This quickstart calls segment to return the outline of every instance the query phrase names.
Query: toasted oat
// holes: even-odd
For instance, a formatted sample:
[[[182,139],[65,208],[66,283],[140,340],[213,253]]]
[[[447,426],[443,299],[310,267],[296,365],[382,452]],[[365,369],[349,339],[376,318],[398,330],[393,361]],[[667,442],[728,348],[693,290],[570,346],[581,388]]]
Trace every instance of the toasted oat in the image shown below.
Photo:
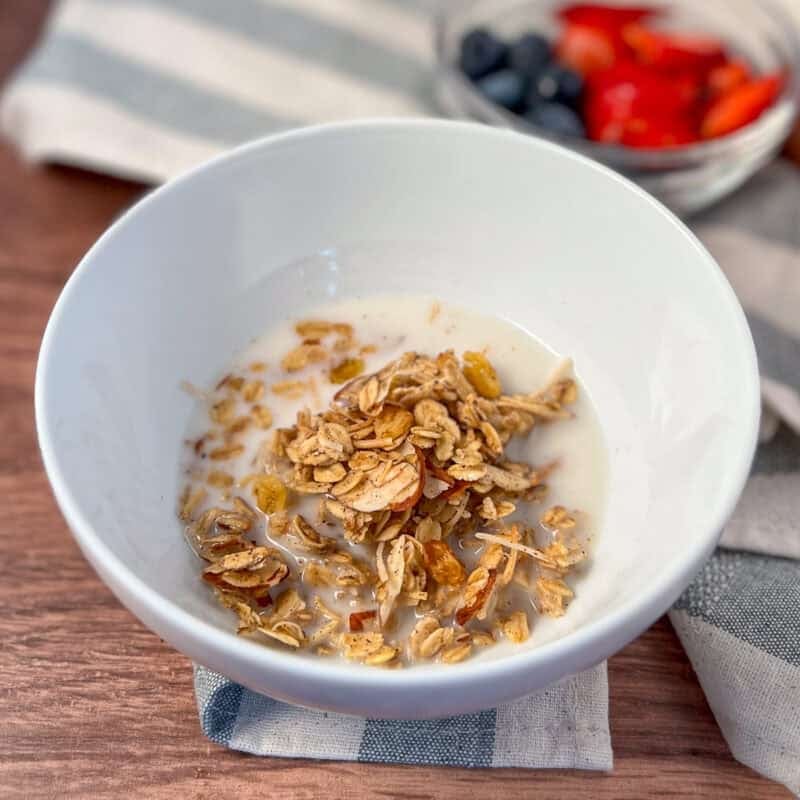
[[[316,341],[301,344],[285,355],[281,362],[281,367],[288,372],[295,372],[303,369],[310,365],[322,362],[326,359],[327,355],[326,349]]]
[[[295,330],[298,335],[305,339],[320,339],[332,333],[342,336],[352,337],[354,333],[353,327],[347,323],[312,320],[301,321],[295,324]]]
[[[319,627],[309,638],[309,644],[314,645],[321,642],[331,643],[336,637],[339,627],[339,620],[335,619],[330,619]],[[331,646],[330,653],[335,652]]]
[[[458,642],[457,640],[455,644],[442,651],[441,656],[441,662],[448,664],[457,663],[462,661],[470,655],[472,646],[470,641]]]
[[[454,638],[455,633],[452,628],[441,627],[437,618],[427,615],[419,620],[409,636],[409,644],[412,655],[421,658],[431,659],[438,654],[441,649],[451,644]]]
[[[358,347],[352,325],[306,319],[295,326],[301,341],[280,360],[283,370],[293,372],[319,365],[302,380],[283,380],[269,386],[271,393],[293,400],[305,396],[312,407],[299,409],[294,425],[270,433],[246,467],[250,474],[238,476],[232,465],[188,473],[222,497],[203,512],[208,496],[203,486],[184,489],[178,510],[192,548],[206,562],[202,574],[220,602],[238,616],[238,632],[327,655],[337,652],[367,665],[393,667],[405,660],[437,659],[448,665],[468,658],[475,648],[491,645],[500,634],[515,644],[529,638],[528,614],[513,607],[512,591],[531,591],[540,614],[562,616],[574,594],[564,579],[586,556],[579,536],[583,518],[559,505],[546,510],[539,520],[549,543],[537,547],[532,527],[505,521],[545,495],[545,480],[556,464],[538,467],[508,459],[507,444],[537,426],[568,418],[578,391],[566,364],[543,389],[527,394],[506,394],[485,352],[466,352],[460,360],[451,350],[432,357],[410,352],[365,376],[363,356],[376,351],[374,346]],[[272,412],[260,403],[267,389],[258,376],[267,366],[257,361],[249,365],[250,378],[227,374],[208,401],[212,427],[196,444],[196,457],[231,462],[246,452],[239,433],[272,427]],[[329,406],[321,408],[316,393],[320,375],[341,386]],[[319,495],[316,515],[285,511],[301,495]],[[405,641],[386,641],[391,632],[403,631],[416,612],[417,620]],[[245,488],[261,515],[235,494],[234,487]],[[263,528],[281,550],[260,544]],[[441,312],[436,303],[431,310],[431,322]]]
[[[268,623],[258,628],[259,631],[267,636],[291,647],[298,648],[305,642],[306,638],[304,632],[298,623],[283,619],[277,621]]]
[[[340,638],[340,644],[344,651],[344,655],[350,659],[363,659],[378,652],[384,645],[384,639],[381,633],[374,632],[366,633],[360,632],[342,634]]]
[[[288,568],[274,549],[265,547],[252,547],[249,549],[225,555],[205,568],[203,572],[204,579],[215,586],[221,591],[239,590],[252,592],[254,601],[264,595],[259,592],[267,592],[272,587],[277,585],[288,576]]]
[[[246,415],[235,418],[225,428],[225,433],[229,436],[233,436],[242,432],[250,426],[251,422],[251,417]]]
[[[215,522],[217,530],[225,532],[232,532],[243,533],[248,531],[252,526],[253,520],[249,515],[234,511],[222,511],[216,518]]]
[[[540,521],[543,526],[556,530],[562,530],[571,529],[576,526],[576,519],[563,506],[554,506],[545,512]]]
[[[544,614],[554,617],[562,616],[565,612],[567,604],[575,595],[561,578],[547,578],[541,577],[536,580],[535,586],[539,610]]]
[[[369,655],[364,659],[364,663],[371,666],[386,665],[393,660],[397,656],[399,651],[398,648],[388,645],[384,645],[376,652]]]
[[[275,511],[269,515],[269,531],[271,535],[278,537],[288,534],[290,527],[290,521],[288,513],[284,511]]]
[[[263,381],[256,379],[244,383],[241,390],[241,395],[245,402],[250,403],[254,403],[263,397],[265,389]]]
[[[209,458],[213,460],[229,460],[241,455],[244,451],[244,446],[240,444],[232,444],[230,445],[225,445],[214,449],[209,452]]]
[[[293,399],[298,399],[304,395],[308,388],[307,382],[302,381],[286,380],[273,383],[270,390],[275,394]]]
[[[296,515],[292,518],[290,531],[299,548],[308,552],[323,553],[332,550],[335,546],[335,541],[330,538],[322,536],[308,523],[302,515]]]
[[[336,580],[336,576],[333,571],[319,562],[315,561],[311,561],[306,566],[302,574],[303,582],[315,587],[333,587],[337,585]]]
[[[337,622],[341,620],[341,615],[332,610],[317,596],[315,596],[313,602],[314,607],[321,615]]]
[[[212,422],[223,425],[227,424],[233,419],[235,411],[236,403],[232,397],[225,397],[212,405],[209,411],[209,416]]]
[[[242,538],[241,534],[237,533],[223,533],[211,537],[201,541],[199,544],[198,555],[210,562],[215,562],[219,560],[224,556],[252,548],[253,544]]]
[[[273,607],[273,618],[298,618],[302,615],[306,608],[305,602],[294,588],[290,588],[285,590],[275,599]]]
[[[507,638],[514,643],[519,644],[528,639],[529,633],[528,618],[524,611],[516,611],[506,618],[500,619],[498,622],[500,629]]]
[[[207,493],[203,487],[194,488],[186,486],[181,496],[180,503],[179,518],[187,522],[193,519],[195,513],[206,499]]]
[[[493,636],[490,632],[478,630],[472,632],[472,643],[474,646],[481,647],[488,646],[495,643],[495,640]]]
[[[423,518],[417,523],[415,536],[418,541],[427,546],[432,541],[441,539],[442,531],[442,527],[440,522],[432,517],[428,516]]]
[[[270,428],[273,422],[273,416],[269,409],[259,404],[254,404],[251,409],[251,414],[254,421],[257,426],[262,429],[266,429]]]

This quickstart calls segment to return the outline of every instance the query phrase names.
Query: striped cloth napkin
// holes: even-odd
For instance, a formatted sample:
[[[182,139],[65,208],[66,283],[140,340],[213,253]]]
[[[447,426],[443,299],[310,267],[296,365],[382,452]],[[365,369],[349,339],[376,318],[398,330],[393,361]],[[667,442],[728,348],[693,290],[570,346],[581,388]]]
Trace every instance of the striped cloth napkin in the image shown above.
[[[29,158],[73,164],[157,183],[241,141],[300,124],[361,116],[433,114],[430,18],[433,0],[65,0],[55,10],[40,44],[10,82],[0,101],[0,127]],[[800,794],[800,531],[800,249],[800,172],[777,161],[734,197],[693,221],[696,231],[722,265],[748,313],[760,358],[764,404],[761,445],[748,486],[717,552],[669,614],[736,758]],[[236,749],[266,755],[479,766],[612,768],[605,664],[536,695],[492,710],[443,720],[416,722],[366,720],[294,708],[253,693],[198,665],[194,675],[202,729],[211,739]]]

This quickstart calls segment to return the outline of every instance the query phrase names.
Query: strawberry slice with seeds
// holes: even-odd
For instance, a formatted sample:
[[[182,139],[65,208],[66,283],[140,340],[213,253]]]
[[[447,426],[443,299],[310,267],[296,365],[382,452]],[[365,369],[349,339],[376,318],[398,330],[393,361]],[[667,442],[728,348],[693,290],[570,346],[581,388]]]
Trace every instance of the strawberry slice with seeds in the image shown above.
[[[700,129],[702,137],[706,139],[720,137],[743,127],[757,119],[774,101],[781,90],[782,78],[778,74],[749,81],[720,96],[707,110],[702,120]]]

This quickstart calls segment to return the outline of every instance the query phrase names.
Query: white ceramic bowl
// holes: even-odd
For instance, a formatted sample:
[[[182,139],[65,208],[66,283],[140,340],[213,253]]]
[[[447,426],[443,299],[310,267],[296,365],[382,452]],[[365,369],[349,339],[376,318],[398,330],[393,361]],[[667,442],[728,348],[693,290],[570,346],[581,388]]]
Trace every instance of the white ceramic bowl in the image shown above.
[[[223,156],[149,195],[106,233],[81,262],[56,305],[42,344],[36,382],[37,422],[43,459],[58,502],[85,556],[122,602],[148,626],[187,655],[258,691],[294,703],[368,716],[429,717],[481,709],[531,692],[609,657],[665,611],[709,555],[745,481],[756,438],[759,403],[755,352],[742,310],[716,264],[687,229],[647,194],[602,166],[550,143],[507,131],[458,122],[376,121],[311,128],[265,139]],[[591,565],[555,640],[512,648],[490,648],[462,664],[387,671],[288,653],[234,636],[232,616],[217,607],[198,577],[198,563],[186,548],[175,515],[181,441],[192,400],[178,387],[181,378],[204,386],[248,340],[271,323],[330,298],[389,291],[423,293],[518,321],[559,352],[572,355],[602,421],[610,455],[610,497]]]

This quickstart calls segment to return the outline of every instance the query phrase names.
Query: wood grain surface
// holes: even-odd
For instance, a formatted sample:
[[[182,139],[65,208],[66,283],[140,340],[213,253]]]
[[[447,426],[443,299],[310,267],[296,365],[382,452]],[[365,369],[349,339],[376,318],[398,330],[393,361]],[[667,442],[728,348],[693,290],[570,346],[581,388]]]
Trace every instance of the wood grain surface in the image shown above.
[[[458,798],[473,797],[605,798],[706,797],[755,800],[790,797],[788,792],[735,762],[730,756],[692,670],[669,623],[664,619],[610,661],[611,721],[616,767],[611,775],[573,771],[479,770],[403,767],[250,757],[208,743],[198,728],[189,661],[166,646],[119,605],[82,558],[52,500],[37,451],[33,417],[33,378],[40,338],[51,307],[76,262],[117,213],[143,193],[141,187],[69,169],[26,166],[6,144],[0,145],[0,491],[5,507],[0,524],[0,798],[233,798],[259,795],[285,798],[350,797]],[[33,42],[49,4],[43,0],[0,0],[0,77],[7,75]]]

